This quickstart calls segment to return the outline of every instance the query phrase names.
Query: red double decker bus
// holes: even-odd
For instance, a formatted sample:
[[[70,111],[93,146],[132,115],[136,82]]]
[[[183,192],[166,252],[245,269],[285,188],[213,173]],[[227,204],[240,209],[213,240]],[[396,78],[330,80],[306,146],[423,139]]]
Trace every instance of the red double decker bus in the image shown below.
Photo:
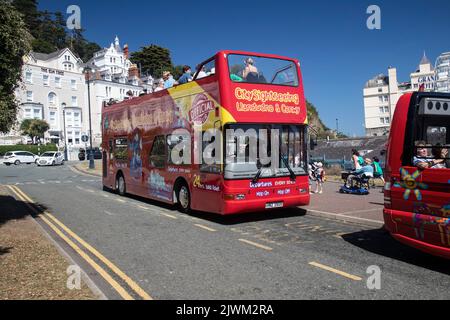
[[[198,66],[193,81],[164,90],[103,107],[102,113],[103,149],[103,184],[105,188],[112,189],[123,195],[127,193],[178,205],[181,211],[197,210],[225,215],[285,207],[308,205],[310,200],[307,170],[307,113],[299,61],[281,56],[237,51],[221,51]],[[204,159],[207,153],[211,159]]]
[[[406,244],[431,254],[450,259],[450,157],[449,153],[450,145],[450,94],[438,93],[415,92],[403,95],[400,99],[396,107],[388,144],[387,164],[385,174],[386,181],[384,218],[386,227],[393,237]]]

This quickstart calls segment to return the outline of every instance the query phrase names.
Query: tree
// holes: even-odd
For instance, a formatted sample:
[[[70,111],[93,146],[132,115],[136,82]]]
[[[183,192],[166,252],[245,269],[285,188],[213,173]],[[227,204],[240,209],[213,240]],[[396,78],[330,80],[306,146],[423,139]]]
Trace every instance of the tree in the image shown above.
[[[179,79],[183,74],[183,70],[184,66],[182,65],[178,65],[169,70],[170,71],[174,78],[175,79]]]
[[[49,129],[49,125],[46,121],[42,120],[34,119],[25,119],[21,124],[20,129],[24,135],[28,136],[33,142],[34,143],[41,140]]]
[[[31,48],[31,36],[27,29],[26,25],[23,20],[21,15],[17,11],[7,0],[0,0],[0,21],[2,21],[0,25],[0,117],[0,132],[8,132],[16,120],[18,106],[15,97],[14,92],[21,78],[21,72],[23,64],[23,57],[28,54]]]
[[[92,58],[94,53],[102,49],[98,44],[86,40],[83,35],[84,29],[76,30],[71,31],[71,34],[67,36],[66,46],[70,48],[76,55],[86,62],[91,58]]]
[[[161,77],[164,71],[174,71],[169,49],[168,49],[155,45],[152,44],[148,46],[142,47],[140,51],[133,52],[131,55],[131,61],[141,67],[142,72],[149,74],[156,78]]]
[[[78,30],[68,31],[66,28],[66,21],[63,14],[60,12],[39,11],[37,8],[37,0],[13,0],[12,3],[21,14],[32,36],[32,50],[36,52],[45,53],[51,53],[57,50],[68,47],[79,57],[84,61],[88,61],[93,56],[94,52],[98,51],[102,48],[97,44],[86,40],[83,35],[84,30]]]

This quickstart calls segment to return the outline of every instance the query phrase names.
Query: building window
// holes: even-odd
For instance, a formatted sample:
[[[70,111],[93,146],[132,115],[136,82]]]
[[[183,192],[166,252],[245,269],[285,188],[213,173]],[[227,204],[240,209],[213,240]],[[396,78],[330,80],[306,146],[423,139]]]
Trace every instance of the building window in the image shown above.
[[[79,127],[81,127],[81,117],[79,112],[74,112],[73,119],[74,117],[74,126]]]
[[[73,121],[72,112],[68,111],[65,113],[66,125],[68,127],[73,127]]]
[[[62,88],[61,87],[61,78],[59,77],[55,77],[55,83],[56,87]]]
[[[390,119],[391,118],[387,117],[385,119],[385,124],[390,124]]]
[[[34,109],[33,112],[33,118],[36,119],[41,119],[41,110],[39,109]]]
[[[50,106],[56,106],[57,102],[56,100],[57,97],[55,93],[52,92],[48,94],[48,102]]]
[[[380,118],[380,120],[381,124],[385,124],[385,118]]]
[[[383,96],[379,96],[379,102],[383,102]]]
[[[384,102],[388,102],[389,101],[389,97],[388,96],[384,96]]]
[[[72,96],[71,100],[72,102],[72,106],[77,107],[78,105],[77,101],[77,97],[76,96]]]
[[[33,102],[33,92],[31,91],[27,91],[26,94],[27,102]]]
[[[379,107],[379,109],[380,113],[384,113],[384,107]]]
[[[49,86],[49,76],[47,75],[43,75],[43,82],[44,86]]]
[[[75,145],[79,145],[80,143],[80,131],[75,131],[74,134]]]
[[[389,113],[389,108],[390,107],[386,106],[385,105],[384,110],[385,113]]]
[[[382,91],[382,88],[379,88],[378,91],[380,93],[382,93],[383,89]]]
[[[28,83],[32,83],[32,73],[28,71],[27,71],[25,75],[26,82]]]
[[[50,111],[49,116],[49,121],[51,126],[54,127],[56,126],[56,111]]]
[[[74,91],[75,90],[77,89],[77,85],[76,80],[71,80],[71,87]]]
[[[27,108],[26,110],[25,108],[24,118],[29,119],[31,118],[31,109]]]

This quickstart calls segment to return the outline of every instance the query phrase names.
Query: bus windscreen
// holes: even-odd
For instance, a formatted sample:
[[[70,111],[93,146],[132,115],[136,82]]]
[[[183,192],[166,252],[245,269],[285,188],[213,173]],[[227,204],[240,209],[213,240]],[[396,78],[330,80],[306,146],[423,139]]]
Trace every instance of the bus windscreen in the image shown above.
[[[263,57],[243,55],[231,54],[228,57],[228,62],[230,78],[233,82],[266,84],[286,86],[298,87],[299,83],[298,75],[296,66],[294,62],[287,60]]]

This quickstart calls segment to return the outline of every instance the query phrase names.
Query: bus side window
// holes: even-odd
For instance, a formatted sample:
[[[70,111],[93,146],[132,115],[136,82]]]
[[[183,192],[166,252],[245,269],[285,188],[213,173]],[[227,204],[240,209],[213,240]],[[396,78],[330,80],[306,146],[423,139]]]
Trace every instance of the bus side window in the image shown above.
[[[167,145],[168,149],[167,156],[167,160],[169,164],[180,165],[186,165],[190,164],[191,159],[190,158],[190,150],[185,149],[187,145],[191,145],[189,143],[190,136],[181,134],[177,134],[173,135],[167,135]],[[183,149],[178,148],[179,152],[178,155],[173,155],[174,148],[181,145],[182,145]],[[185,159],[186,156],[189,159]]]
[[[156,136],[154,139],[152,148],[150,154],[150,164],[152,167],[159,168],[163,168],[165,167],[166,157],[166,144],[165,137],[163,136]]]
[[[109,140],[109,153],[110,159],[113,152],[113,140]]]
[[[117,138],[119,139],[115,139],[113,154],[115,160],[120,161],[127,161],[128,159],[128,140],[125,138]]]

